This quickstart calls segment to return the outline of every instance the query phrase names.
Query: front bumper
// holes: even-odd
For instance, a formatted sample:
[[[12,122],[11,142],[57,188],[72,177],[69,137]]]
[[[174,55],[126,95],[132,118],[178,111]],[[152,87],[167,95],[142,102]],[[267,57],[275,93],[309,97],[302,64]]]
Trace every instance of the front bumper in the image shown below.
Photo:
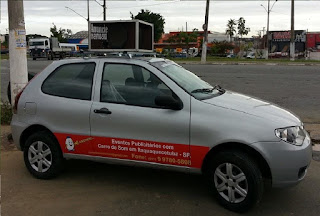
[[[310,139],[305,139],[302,146],[297,146],[287,143],[283,141],[275,142],[258,142],[251,145],[262,154],[266,160],[270,168],[271,173],[272,177],[272,187],[287,187],[295,185],[299,183],[306,176],[307,170],[312,158],[312,147]]]

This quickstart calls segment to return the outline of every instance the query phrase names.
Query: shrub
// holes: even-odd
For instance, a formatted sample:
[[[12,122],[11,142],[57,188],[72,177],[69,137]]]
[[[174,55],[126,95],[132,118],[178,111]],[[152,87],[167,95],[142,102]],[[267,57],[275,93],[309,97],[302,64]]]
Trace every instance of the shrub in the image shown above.
[[[12,108],[10,104],[8,103],[10,102],[2,102],[1,107],[1,124],[5,124],[7,125],[11,123],[12,116],[13,112],[12,114]]]

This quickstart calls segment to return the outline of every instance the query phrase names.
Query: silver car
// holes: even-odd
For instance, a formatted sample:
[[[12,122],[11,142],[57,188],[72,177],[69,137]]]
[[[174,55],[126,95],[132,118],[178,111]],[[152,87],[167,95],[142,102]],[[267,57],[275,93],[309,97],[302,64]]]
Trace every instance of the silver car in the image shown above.
[[[24,160],[27,168],[36,178],[47,179],[57,176],[63,166],[63,159],[81,159],[131,165],[138,165],[171,169],[191,173],[202,173],[207,178],[214,195],[223,206],[230,210],[240,212],[246,211],[261,199],[264,187],[264,179],[270,179],[273,187],[284,187],[294,185],[301,181],[305,176],[312,157],[311,142],[302,122],[293,114],[273,104],[245,95],[225,90],[219,86],[212,86],[184,68],[171,61],[159,58],[95,58],[55,61],[29,82],[25,89],[16,97],[12,128],[13,136],[16,146],[24,152]]]

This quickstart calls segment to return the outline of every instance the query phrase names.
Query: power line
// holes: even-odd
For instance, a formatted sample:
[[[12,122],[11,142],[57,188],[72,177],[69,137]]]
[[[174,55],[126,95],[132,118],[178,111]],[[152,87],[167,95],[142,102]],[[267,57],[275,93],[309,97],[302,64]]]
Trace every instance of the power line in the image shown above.
[[[88,21],[89,21],[89,18],[85,18],[85,17],[74,10],[72,8],[65,6],[65,8],[69,9],[81,17]]]

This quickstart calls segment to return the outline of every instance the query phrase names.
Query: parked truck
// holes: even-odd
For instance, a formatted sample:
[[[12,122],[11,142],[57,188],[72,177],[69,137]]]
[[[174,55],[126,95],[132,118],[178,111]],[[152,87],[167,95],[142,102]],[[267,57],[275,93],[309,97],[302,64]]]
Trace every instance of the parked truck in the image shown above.
[[[59,43],[57,38],[53,37],[52,38],[48,38],[42,37],[44,38],[33,38],[29,40],[29,45],[30,55],[34,61],[38,58],[47,58],[48,60],[52,60],[55,58],[63,59],[67,56],[70,56],[71,50],[71,48],[69,48],[59,47]]]

